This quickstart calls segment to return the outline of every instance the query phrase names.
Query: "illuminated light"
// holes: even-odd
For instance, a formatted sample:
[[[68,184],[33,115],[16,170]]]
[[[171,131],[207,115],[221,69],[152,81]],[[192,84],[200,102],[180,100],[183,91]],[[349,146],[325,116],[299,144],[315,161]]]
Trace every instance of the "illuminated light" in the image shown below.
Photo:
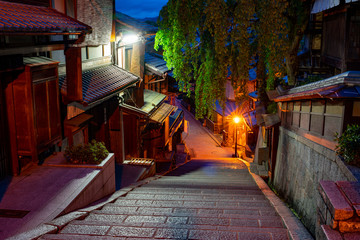
[[[137,35],[133,34],[129,35],[125,35],[122,40],[123,43],[127,44],[131,44],[139,41],[139,37]]]
[[[240,118],[237,116],[235,117],[233,118],[235,119],[233,119],[236,124],[240,122]]]

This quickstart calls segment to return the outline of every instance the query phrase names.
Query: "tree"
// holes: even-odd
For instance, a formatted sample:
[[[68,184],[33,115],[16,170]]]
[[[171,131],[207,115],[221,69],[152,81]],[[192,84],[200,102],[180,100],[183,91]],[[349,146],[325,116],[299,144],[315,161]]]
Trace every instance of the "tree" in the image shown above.
[[[231,80],[237,101],[247,97],[246,84],[249,78],[249,68],[257,66],[257,76],[260,88],[260,94],[265,95],[265,90],[275,88],[274,81],[278,76],[284,76],[286,70],[294,70],[295,61],[285,66],[285,59],[290,59],[297,54],[298,43],[293,46],[292,41],[299,40],[295,37],[299,33],[298,29],[309,17],[307,12],[296,12],[304,9],[305,4],[312,1],[286,0],[170,0],[161,10],[158,23],[160,27],[155,39],[155,48],[163,47],[164,57],[169,68],[174,68],[174,74],[179,83],[180,90],[190,93],[191,83],[195,81],[196,117],[201,117],[210,112],[216,99],[225,104],[225,84],[231,72]]]

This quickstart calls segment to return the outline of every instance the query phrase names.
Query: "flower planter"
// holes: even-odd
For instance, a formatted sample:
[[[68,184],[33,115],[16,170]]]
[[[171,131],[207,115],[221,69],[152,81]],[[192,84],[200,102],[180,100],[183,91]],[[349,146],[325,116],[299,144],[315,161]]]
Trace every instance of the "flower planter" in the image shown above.
[[[53,167],[70,168],[76,168],[85,172],[81,187],[74,187],[73,192],[69,198],[65,202],[66,206],[59,216],[80,208],[82,208],[102,198],[115,192],[116,188],[115,177],[115,155],[111,153],[99,164],[74,164],[67,162],[63,154],[64,153],[59,153],[46,161],[45,166]]]

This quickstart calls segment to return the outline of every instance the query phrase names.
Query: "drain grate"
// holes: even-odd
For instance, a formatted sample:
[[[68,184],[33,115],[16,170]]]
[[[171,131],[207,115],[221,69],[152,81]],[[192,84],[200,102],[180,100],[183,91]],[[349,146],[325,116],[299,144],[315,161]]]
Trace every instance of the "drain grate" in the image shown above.
[[[20,210],[4,209],[0,209],[0,217],[5,218],[22,218],[26,216],[30,211]]]

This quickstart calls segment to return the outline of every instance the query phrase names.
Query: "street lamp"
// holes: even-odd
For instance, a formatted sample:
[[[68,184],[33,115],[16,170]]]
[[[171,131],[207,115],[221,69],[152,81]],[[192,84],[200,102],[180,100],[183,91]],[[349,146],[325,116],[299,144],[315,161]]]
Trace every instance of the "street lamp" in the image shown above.
[[[133,34],[127,34],[126,36],[125,34],[122,40],[122,43],[126,45],[128,44],[132,44],[139,41],[139,37],[137,35]]]
[[[234,155],[236,159],[237,157],[237,126],[240,121],[240,118],[237,116],[235,116],[233,120],[234,120],[235,124],[235,155]]]

